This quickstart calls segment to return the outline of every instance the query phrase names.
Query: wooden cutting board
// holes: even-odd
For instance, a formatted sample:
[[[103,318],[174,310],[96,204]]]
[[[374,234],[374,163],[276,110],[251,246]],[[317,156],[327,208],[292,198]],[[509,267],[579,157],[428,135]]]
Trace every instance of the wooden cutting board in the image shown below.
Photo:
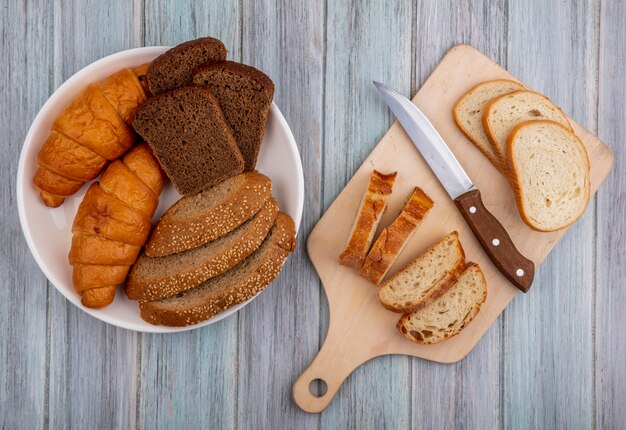
[[[321,279],[328,298],[330,313],[329,329],[323,346],[312,363],[295,382],[293,389],[294,401],[305,411],[315,413],[326,408],[347,376],[361,364],[375,357],[388,354],[404,354],[443,363],[453,363],[465,357],[473,348],[515,295],[521,293],[501,275],[482,249],[456,207],[401,127],[396,121],[317,224],[308,239],[308,253]],[[417,345],[405,339],[395,328],[400,315],[384,309],[376,297],[377,288],[359,276],[356,271],[339,265],[336,260],[346,244],[353,221],[373,168],[384,173],[398,171],[397,177],[387,210],[378,231],[390,224],[400,211],[415,185],[421,187],[436,203],[388,274],[393,274],[450,231],[457,230],[465,250],[467,260],[477,262],[484,271],[488,286],[487,299],[474,321],[456,337],[435,345]],[[473,86],[480,82],[499,78],[515,79],[512,75],[470,46],[460,45],[451,49],[412,100],[426,115],[450,147],[482,194],[485,205],[500,221],[507,230],[518,249],[538,267],[567,230],[549,233],[536,232],[527,227],[519,216],[513,195],[505,180],[487,160],[456,127],[451,112],[454,103]],[[585,144],[590,157],[592,194],[596,191],[610,171],[613,160],[612,152],[604,143],[570,119],[575,131]],[[310,392],[310,382],[318,378],[327,384],[327,392],[318,398]],[[535,285],[527,294],[533,294],[533,288],[550,288],[550,285]]]

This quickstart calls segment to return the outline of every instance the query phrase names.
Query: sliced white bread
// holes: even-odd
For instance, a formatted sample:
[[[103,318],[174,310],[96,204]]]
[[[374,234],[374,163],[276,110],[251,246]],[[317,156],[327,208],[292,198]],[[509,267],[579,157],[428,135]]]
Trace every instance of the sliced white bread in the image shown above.
[[[141,301],[151,301],[169,297],[197,286],[209,278],[217,276],[227,271],[254,252],[262,243],[273,225],[278,214],[278,205],[274,198],[270,198],[261,209],[249,220],[245,222],[236,229],[217,239],[195,248],[166,256],[150,258],[142,254],[132,268],[125,282],[125,292],[128,298]]]
[[[378,292],[378,298],[383,305],[391,311],[404,313],[414,311],[424,306],[444,293],[453,285],[458,274],[462,269],[465,262],[464,251],[458,237],[458,233],[455,231],[450,233],[419,256],[415,260],[382,284]]]
[[[482,120],[483,127],[502,166],[505,174],[507,167],[506,142],[513,128],[519,123],[532,120],[550,120],[561,124],[571,130],[569,122],[565,114],[546,97],[541,94],[527,90],[523,90],[500,96],[488,102],[484,109]]]
[[[381,219],[386,209],[388,197],[391,195],[397,172],[389,174],[383,174],[373,169],[370,179],[368,187],[364,194],[353,224],[348,242],[344,250],[339,257],[339,263],[357,270],[360,270],[363,265]]]
[[[480,267],[474,263],[468,263],[453,286],[437,299],[426,306],[415,312],[403,315],[397,323],[397,328],[404,337],[418,344],[431,344],[440,342],[456,335],[471,322],[478,313],[487,296],[486,280]]]
[[[412,235],[420,224],[430,209],[433,207],[434,203],[419,187],[415,187],[414,191],[405,206],[401,212],[391,225],[384,229],[372,247],[368,254],[364,264],[360,271],[361,275],[377,285],[381,282],[385,275],[402,251]]]
[[[174,296],[160,300],[140,303],[140,315],[146,321],[156,325],[175,326],[185,326],[199,323],[233,306],[244,302],[253,297],[270,284],[279,274],[283,264],[295,247],[295,226],[293,221],[287,214],[279,213],[273,228],[261,246],[252,254],[236,266],[218,277],[211,278],[197,287]]]
[[[509,94],[516,91],[525,89],[524,85],[518,82],[510,80],[499,79],[484,82],[477,84],[458,100],[453,109],[453,114],[455,121],[460,129],[488,159],[496,168],[500,169],[499,157],[495,152],[483,128],[482,119],[484,109],[487,103],[491,100],[502,95]]]
[[[587,152],[581,140],[571,131],[560,124],[550,121],[528,121],[517,125],[512,131],[507,142],[510,182],[514,190],[519,211],[522,218],[527,225],[538,231],[554,231],[568,226],[578,219],[586,209],[590,196],[590,166]]]

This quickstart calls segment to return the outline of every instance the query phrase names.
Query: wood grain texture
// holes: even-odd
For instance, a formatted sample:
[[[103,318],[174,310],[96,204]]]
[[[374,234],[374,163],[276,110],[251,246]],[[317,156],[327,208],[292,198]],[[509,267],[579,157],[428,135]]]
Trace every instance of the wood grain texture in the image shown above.
[[[50,321],[50,335],[49,344],[50,356],[48,413],[50,426],[54,428],[110,428],[115,427],[130,428],[135,426],[137,334],[113,327],[91,317],[69,302],[52,287],[49,307]],[[53,84],[55,89],[78,70],[96,60],[109,54],[140,45],[141,41],[135,39],[133,5],[129,2],[115,2],[110,4],[96,1],[55,1],[53,12],[54,67]]]
[[[384,82],[408,94],[411,81],[411,39],[413,6],[408,1],[357,2],[330,2],[328,4],[326,30],[327,42],[324,115],[323,194],[324,210],[328,207],[393,121],[391,115],[372,84],[373,80]],[[410,373],[410,361],[404,356],[385,356],[358,368],[346,381],[329,407],[321,416],[321,428],[403,428],[410,422],[411,407],[410,392],[407,377]],[[325,305],[322,309],[321,341],[325,340],[328,329],[328,309]],[[367,405],[377,405],[378,414],[369,413]]]
[[[531,2],[489,1],[338,2],[315,0],[301,4],[280,0],[211,2],[134,0],[109,2],[45,0],[25,2],[7,0],[0,9],[2,116],[3,156],[0,160],[0,236],[2,240],[0,290],[0,428],[78,427],[343,428],[626,428],[626,338],[622,313],[626,305],[626,227],[625,223],[626,87],[624,68],[626,6],[624,1]],[[19,227],[14,195],[18,154],[29,125],[49,94],[76,70],[101,57],[133,46],[173,44],[208,33],[225,41],[231,58],[242,59],[267,71],[276,83],[276,100],[293,130],[302,156],[306,183],[305,209],[298,249],[275,284],[238,315],[213,326],[180,335],[137,335],[105,325],[72,306],[46,281],[29,252]],[[587,212],[546,261],[530,293],[518,298],[466,359],[450,366],[402,357],[385,357],[368,362],[344,385],[331,408],[319,416],[304,414],[290,400],[291,383],[313,358],[325,337],[328,315],[324,295],[303,248],[308,232],[393,121],[370,83],[373,78],[388,83],[408,95],[416,92],[448,49],[456,43],[470,43],[562,106],[568,114],[603,138],[616,152],[614,171]]]
[[[503,364],[504,374],[503,388],[504,398],[503,406],[504,426],[512,428],[590,428],[593,422],[593,306],[594,202],[586,213],[571,229],[538,272],[533,288],[529,294],[515,299],[505,315],[504,324]],[[530,87],[547,95],[569,115],[591,130],[595,128],[595,104],[590,100],[596,100],[597,28],[598,2],[555,2],[532,1],[528,2],[510,2],[507,53],[509,70],[521,79]]]
[[[231,317],[217,324],[177,336],[141,334],[141,367],[139,375],[140,390],[137,404],[138,424],[142,428],[235,428],[237,418],[236,400],[238,359],[237,342],[237,317]],[[240,61],[240,12],[238,3],[230,2],[158,1],[145,1],[145,45],[175,45],[184,41],[207,35],[217,37],[226,45],[229,58]]]
[[[626,308],[626,119],[626,77],[625,68],[626,62],[624,54],[626,46],[626,1],[601,1],[599,38],[598,103],[598,133],[614,151],[616,161],[612,173],[598,195],[597,204],[595,263],[595,346],[594,350],[595,392],[595,405],[594,425],[600,429],[617,429],[626,427],[626,336],[624,312]]]
[[[2,30],[0,73],[0,88],[3,98],[0,108],[0,134],[2,138],[2,155],[0,161],[0,236],[2,243],[0,251],[0,373],[0,428],[40,428],[47,424],[46,402],[47,352],[47,304],[48,294],[55,294],[38,268],[28,249],[19,224],[15,197],[18,157],[30,123],[49,95],[50,85],[48,74],[51,69],[49,51],[52,47],[50,33],[52,3],[44,1],[24,6],[20,1],[8,1],[0,9],[0,26]],[[24,46],[33,46],[28,51]]]
[[[500,367],[501,361],[500,351],[501,325],[493,324],[470,355],[460,362],[449,365],[443,365],[413,358],[411,367],[412,383],[412,398],[414,402],[424,399],[432,399],[431,407],[413,408],[412,424],[413,428],[457,428],[461,427],[478,429],[497,428],[501,425]],[[418,90],[450,47],[458,43],[467,43],[479,50],[506,69],[506,30],[508,23],[507,4],[499,1],[458,2],[450,1],[419,1],[415,20],[416,29],[413,41],[414,51],[413,92]],[[467,146],[473,145],[467,140]]]
[[[239,355],[238,389],[237,393],[238,427],[247,429],[296,427],[302,429],[318,427],[318,417],[305,414],[291,401],[291,386],[294,378],[308,363],[319,347],[319,307],[320,293],[319,282],[306,255],[304,244],[312,226],[320,214],[321,125],[322,111],[323,30],[324,4],[320,2],[261,1],[243,1],[242,20],[243,25],[242,56],[243,61],[261,69],[275,82],[274,100],[289,123],[299,149],[304,171],[305,189],[304,213],[297,239],[297,248],[285,265],[279,278],[253,302],[239,313],[238,347]]]

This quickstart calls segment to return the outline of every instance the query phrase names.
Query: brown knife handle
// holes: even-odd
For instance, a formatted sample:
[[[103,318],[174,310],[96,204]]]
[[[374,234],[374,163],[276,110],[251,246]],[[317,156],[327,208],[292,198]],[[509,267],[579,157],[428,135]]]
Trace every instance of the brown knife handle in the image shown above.
[[[528,292],[533,282],[535,267],[533,262],[522,255],[517,249],[503,226],[485,207],[479,190],[472,190],[455,199],[455,203],[481,245],[498,269],[519,289],[523,292]]]

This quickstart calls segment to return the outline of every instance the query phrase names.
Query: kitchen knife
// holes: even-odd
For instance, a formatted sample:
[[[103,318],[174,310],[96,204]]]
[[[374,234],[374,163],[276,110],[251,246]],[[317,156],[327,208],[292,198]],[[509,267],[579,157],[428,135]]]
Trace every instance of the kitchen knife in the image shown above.
[[[534,263],[522,255],[517,249],[505,229],[495,217],[487,210],[482,201],[480,192],[474,185],[445,142],[423,113],[408,99],[393,89],[375,81],[374,84],[414,144],[454,202],[483,248],[501,273],[523,292],[527,292],[531,287],[534,276]]]

